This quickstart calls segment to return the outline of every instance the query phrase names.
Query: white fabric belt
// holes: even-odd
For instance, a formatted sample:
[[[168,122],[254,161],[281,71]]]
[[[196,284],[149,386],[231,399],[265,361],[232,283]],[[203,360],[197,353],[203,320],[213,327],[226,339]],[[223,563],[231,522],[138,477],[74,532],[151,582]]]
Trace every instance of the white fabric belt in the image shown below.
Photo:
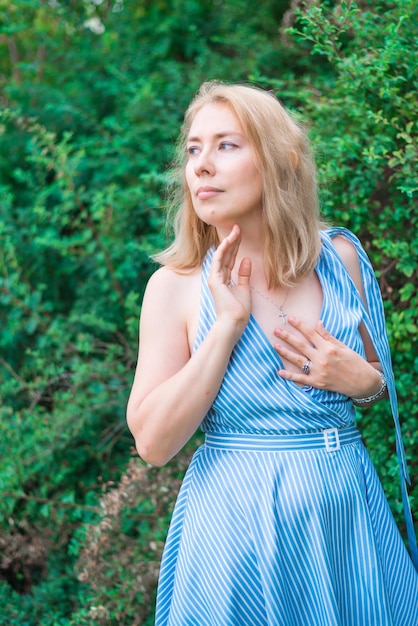
[[[336,452],[343,446],[357,443],[361,441],[361,434],[355,426],[340,428],[331,428],[315,431],[294,432],[287,434],[264,434],[242,433],[207,433],[205,443],[207,447],[212,448],[230,450],[255,451],[289,451],[318,450],[322,449],[328,452]]]

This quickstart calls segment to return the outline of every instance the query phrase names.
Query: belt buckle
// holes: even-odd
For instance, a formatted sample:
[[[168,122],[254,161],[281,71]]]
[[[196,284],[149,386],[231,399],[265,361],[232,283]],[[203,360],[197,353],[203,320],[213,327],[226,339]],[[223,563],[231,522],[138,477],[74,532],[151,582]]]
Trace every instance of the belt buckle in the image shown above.
[[[334,452],[339,451],[341,447],[338,429],[336,428],[329,428],[323,430],[324,439],[325,443],[325,448],[327,452]],[[333,435],[335,439],[335,444],[330,443],[330,439]]]

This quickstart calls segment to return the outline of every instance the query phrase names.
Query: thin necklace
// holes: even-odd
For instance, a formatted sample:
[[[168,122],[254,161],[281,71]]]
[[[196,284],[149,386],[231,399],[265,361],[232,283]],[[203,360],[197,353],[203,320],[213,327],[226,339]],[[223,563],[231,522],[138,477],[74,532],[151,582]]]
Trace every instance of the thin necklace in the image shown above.
[[[286,319],[288,315],[285,311],[284,307],[287,301],[289,294],[289,287],[287,287],[286,294],[284,301],[279,305],[270,298],[251,285],[250,284],[250,288],[268,302],[275,307],[278,311],[278,316],[282,320],[282,325],[286,325],[287,321]],[[238,281],[232,280],[232,284],[238,284]]]
[[[250,285],[250,288],[267,301],[271,304],[279,311],[278,315],[281,319],[282,325],[286,325],[287,321],[287,314],[284,310],[284,307],[287,301],[289,293],[289,286],[287,289],[285,298],[282,304],[278,304],[270,298],[258,290],[254,287]]]

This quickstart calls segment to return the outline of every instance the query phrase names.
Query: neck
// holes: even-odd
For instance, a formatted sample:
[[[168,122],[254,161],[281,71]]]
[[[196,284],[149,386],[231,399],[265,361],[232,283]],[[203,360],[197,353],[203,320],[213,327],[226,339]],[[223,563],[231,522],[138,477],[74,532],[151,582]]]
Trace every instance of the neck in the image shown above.
[[[265,233],[262,224],[261,218],[258,216],[247,220],[243,219],[238,222],[236,222],[240,229],[241,237],[240,251],[245,249],[245,253],[241,256],[252,256],[255,258],[263,252],[264,248]],[[230,233],[233,224],[229,224],[224,227],[217,227],[216,229],[220,242]]]

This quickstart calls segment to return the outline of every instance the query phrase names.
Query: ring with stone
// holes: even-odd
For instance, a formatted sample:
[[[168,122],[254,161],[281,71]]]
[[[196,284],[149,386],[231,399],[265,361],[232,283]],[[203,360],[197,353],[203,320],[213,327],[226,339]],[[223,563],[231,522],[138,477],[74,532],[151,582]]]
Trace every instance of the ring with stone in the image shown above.
[[[304,365],[301,368],[302,373],[306,375],[309,375],[310,371],[311,361],[308,359]]]

